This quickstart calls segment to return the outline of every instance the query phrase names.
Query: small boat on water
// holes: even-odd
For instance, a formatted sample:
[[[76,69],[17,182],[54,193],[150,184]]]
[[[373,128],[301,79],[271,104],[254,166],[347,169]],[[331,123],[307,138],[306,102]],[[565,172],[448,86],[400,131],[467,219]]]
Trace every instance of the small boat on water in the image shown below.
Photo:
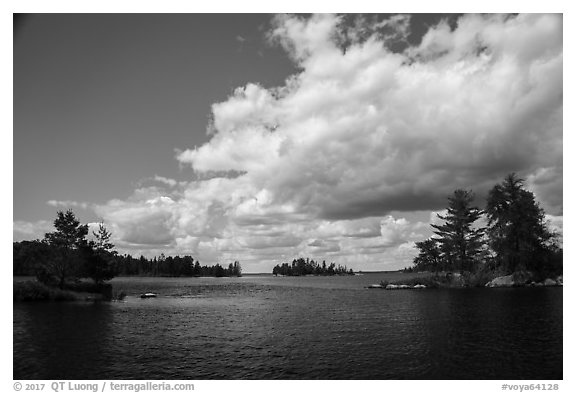
[[[153,298],[157,297],[157,294],[153,293],[144,293],[143,295],[142,293],[140,297],[144,299],[145,298]]]

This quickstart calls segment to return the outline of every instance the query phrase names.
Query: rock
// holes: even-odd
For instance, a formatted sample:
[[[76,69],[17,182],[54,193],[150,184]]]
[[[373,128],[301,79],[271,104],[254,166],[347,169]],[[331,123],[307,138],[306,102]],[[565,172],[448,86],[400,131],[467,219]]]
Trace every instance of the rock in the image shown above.
[[[408,289],[412,288],[408,285],[402,284],[398,286],[400,290],[401,289]]]
[[[563,276],[561,275],[556,278],[557,285],[562,286],[563,286]]]
[[[487,287],[493,288],[498,287],[512,287],[514,284],[514,279],[512,274],[510,275],[497,277],[492,280],[485,285]]]
[[[383,286],[379,284],[372,284],[368,286],[365,288],[374,289],[379,288],[383,288]]]
[[[558,283],[554,280],[550,278],[547,278],[543,283],[544,286],[556,286],[557,284]]]
[[[509,287],[518,286],[533,285],[534,281],[530,282],[532,278],[532,273],[525,271],[519,271],[509,275],[497,277],[492,280],[485,285],[487,287]]]
[[[388,284],[385,289],[389,290],[398,289],[399,289],[399,286],[394,284]]]
[[[412,288],[417,289],[425,289],[426,287],[426,286],[421,284],[417,284]]]
[[[144,299],[145,298],[153,298],[157,297],[157,295],[153,293],[144,293],[143,295],[142,293],[140,297]]]

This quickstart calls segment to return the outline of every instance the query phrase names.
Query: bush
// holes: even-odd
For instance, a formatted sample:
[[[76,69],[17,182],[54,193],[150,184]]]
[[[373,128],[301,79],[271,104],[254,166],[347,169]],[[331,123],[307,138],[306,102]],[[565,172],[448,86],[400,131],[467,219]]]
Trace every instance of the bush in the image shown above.
[[[13,301],[49,301],[49,300],[66,301],[77,300],[77,296],[73,292],[62,290],[57,288],[49,287],[37,281],[25,281],[21,282],[13,282]]]
[[[13,282],[13,295],[14,301],[68,301],[86,298],[112,300],[113,293],[111,284],[95,284],[91,282],[82,281],[72,282],[66,282],[63,289],[46,285],[38,281]],[[85,297],[80,293],[87,293],[98,296]]]
[[[472,287],[484,287],[488,282],[492,281],[496,277],[504,275],[503,273],[501,274],[486,267],[482,267],[474,272],[467,272],[463,275],[467,283],[467,286]]]

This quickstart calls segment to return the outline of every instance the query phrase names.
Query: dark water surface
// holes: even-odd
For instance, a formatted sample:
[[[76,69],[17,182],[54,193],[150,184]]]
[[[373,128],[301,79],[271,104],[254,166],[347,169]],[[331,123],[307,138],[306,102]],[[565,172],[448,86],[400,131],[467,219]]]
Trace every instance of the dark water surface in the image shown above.
[[[350,277],[307,277],[297,278],[261,276],[216,279],[212,278],[118,278],[112,281],[116,290],[124,289],[129,295],[124,302],[14,303],[14,379],[562,379],[562,288],[473,289],[384,291],[363,289],[367,285],[389,277],[382,273]],[[137,294],[148,291],[160,293],[158,298],[140,299]]]

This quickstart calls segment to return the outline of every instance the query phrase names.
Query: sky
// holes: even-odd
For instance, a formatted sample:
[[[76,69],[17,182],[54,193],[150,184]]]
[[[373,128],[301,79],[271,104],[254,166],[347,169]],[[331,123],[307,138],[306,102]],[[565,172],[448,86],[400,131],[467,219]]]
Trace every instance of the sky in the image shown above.
[[[41,238],[50,230],[57,211],[71,208],[83,222],[94,224],[102,220],[111,231],[118,251],[138,256],[189,254],[204,263],[240,261],[245,272],[270,272],[274,265],[300,256],[344,264],[355,270],[392,270],[409,266],[416,253],[414,243],[431,236],[430,223],[436,223],[449,195],[458,187],[475,191],[477,205],[483,208],[488,190],[511,172],[519,173],[546,212],[552,230],[563,231],[563,20],[560,14],[494,15],[415,15],[121,14],[47,14],[19,17],[14,25],[13,241]]]

